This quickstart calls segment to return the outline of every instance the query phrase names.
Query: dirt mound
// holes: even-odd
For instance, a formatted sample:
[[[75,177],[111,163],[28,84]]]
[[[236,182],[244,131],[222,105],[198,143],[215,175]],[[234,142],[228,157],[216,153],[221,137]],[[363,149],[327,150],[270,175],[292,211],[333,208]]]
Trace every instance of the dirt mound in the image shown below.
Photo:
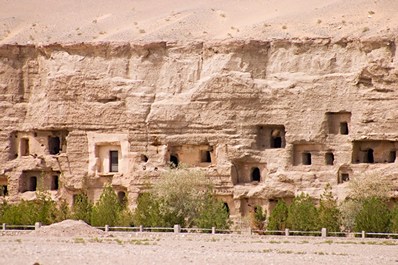
[[[99,229],[90,226],[83,221],[79,220],[80,221],[72,220],[64,220],[64,221],[50,225],[41,227],[40,229],[31,232],[31,235],[38,236],[61,236],[65,237],[72,236],[99,236],[104,235],[105,232]]]

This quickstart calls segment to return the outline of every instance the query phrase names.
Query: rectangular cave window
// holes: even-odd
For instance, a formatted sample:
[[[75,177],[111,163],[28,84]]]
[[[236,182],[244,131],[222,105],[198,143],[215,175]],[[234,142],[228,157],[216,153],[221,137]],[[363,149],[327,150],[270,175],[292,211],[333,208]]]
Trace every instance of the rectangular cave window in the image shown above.
[[[349,181],[350,177],[349,179],[349,174],[347,173],[341,173],[338,180],[338,184],[339,184]]]
[[[201,151],[201,162],[204,163],[211,163],[211,152],[209,151]]]
[[[312,164],[311,153],[307,152],[306,152],[302,154],[302,164],[305,165],[310,165]]]
[[[49,137],[48,140],[48,146],[49,152],[51,155],[55,155],[60,153],[61,149],[61,142],[59,137]]]
[[[348,128],[348,123],[346,122],[341,122],[340,125],[340,134],[344,135],[348,135],[349,131]]]
[[[58,190],[59,188],[59,177],[58,175],[54,175],[53,177],[52,175],[51,182],[51,190]]]
[[[334,163],[334,154],[331,152],[327,152],[325,155],[325,161],[326,165],[333,165]]]
[[[109,170],[111,172],[118,172],[118,166],[119,162],[118,157],[118,151],[110,151],[109,156],[110,165]]]
[[[23,156],[28,156],[29,154],[29,139],[27,138],[21,138],[20,145],[20,155]]]
[[[396,159],[396,152],[397,151],[394,150],[390,151],[389,156],[388,163],[394,163]]]
[[[8,196],[8,186],[6,185],[1,185],[0,188],[0,196]]]

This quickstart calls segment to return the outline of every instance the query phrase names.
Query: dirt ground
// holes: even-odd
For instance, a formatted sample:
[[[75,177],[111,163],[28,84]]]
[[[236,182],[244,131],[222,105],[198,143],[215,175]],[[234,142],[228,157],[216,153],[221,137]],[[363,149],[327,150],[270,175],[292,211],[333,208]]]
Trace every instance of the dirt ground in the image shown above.
[[[398,240],[388,239],[367,239],[296,237],[248,235],[198,234],[190,234],[122,232],[112,232],[90,237],[74,236],[50,236],[30,234],[24,234],[4,235],[0,236],[0,247],[2,251],[0,264],[125,264],[379,264],[398,264]]]

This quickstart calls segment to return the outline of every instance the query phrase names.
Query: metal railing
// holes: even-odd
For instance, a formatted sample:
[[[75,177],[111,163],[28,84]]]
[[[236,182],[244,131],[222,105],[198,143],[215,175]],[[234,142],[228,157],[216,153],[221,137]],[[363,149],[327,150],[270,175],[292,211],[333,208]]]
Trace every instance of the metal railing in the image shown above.
[[[398,233],[379,233],[362,231],[360,232],[329,232],[325,227],[318,231],[302,231],[286,229],[284,230],[254,230],[250,229],[244,230],[217,229],[216,227],[208,228],[184,228],[179,225],[174,225],[174,227],[147,227],[141,226],[135,227],[113,226],[106,225],[104,226],[100,226],[94,227],[107,232],[146,232],[183,233],[197,233],[220,234],[255,234],[262,235],[285,236],[298,236],[329,237],[356,237],[365,238],[369,237],[398,239]],[[14,231],[37,230],[43,225],[38,222],[33,225],[16,225],[2,224],[2,231]]]

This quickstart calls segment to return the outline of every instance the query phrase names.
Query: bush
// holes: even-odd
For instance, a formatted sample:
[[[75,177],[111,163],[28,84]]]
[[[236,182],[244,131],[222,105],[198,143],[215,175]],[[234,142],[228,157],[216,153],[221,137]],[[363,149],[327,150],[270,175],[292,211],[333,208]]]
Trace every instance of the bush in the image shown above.
[[[1,222],[14,225],[32,225],[36,222],[40,222],[46,225],[50,224],[56,221],[57,214],[57,210],[56,203],[52,201],[50,197],[47,193],[41,192],[37,192],[35,200],[31,201],[25,201],[23,200],[17,204],[9,205],[7,203],[3,203],[2,210]]]
[[[254,208],[254,211],[251,218],[252,228],[256,230],[263,230],[265,225],[266,215],[265,213],[264,215],[263,209],[260,205],[256,205]]]
[[[271,213],[269,219],[267,227],[268,230],[276,230],[280,231],[285,230],[288,216],[288,208],[284,200],[278,200],[278,201],[275,207]]]
[[[319,220],[319,226],[326,229],[331,232],[336,232],[340,231],[340,212],[337,206],[337,203],[333,196],[331,186],[328,184],[325,188],[324,192],[321,196],[320,205],[318,212]]]
[[[133,217],[135,225],[168,227],[178,224],[184,227],[191,227],[195,226],[205,228],[209,228],[213,226],[220,228],[229,228],[228,213],[223,204],[215,198],[211,185],[202,172],[198,170],[184,168],[180,166],[172,169],[161,175],[160,179],[154,185],[149,193],[145,193],[140,195],[137,202],[137,207],[134,213]]]
[[[342,225],[344,231],[350,232],[354,230],[355,223],[355,219],[361,207],[361,203],[358,201],[349,200],[345,200],[339,207],[340,211],[340,222]]]
[[[313,231],[321,229],[318,224],[318,213],[316,208],[312,200],[309,196],[302,193],[301,195],[295,198],[289,208],[288,212],[287,225],[290,229],[294,230],[303,231]]]
[[[194,225],[200,228],[210,228],[215,227],[219,229],[228,229],[230,224],[229,219],[229,215],[228,211],[223,202],[217,199],[213,195],[210,191],[205,195],[202,206],[198,213],[198,216],[194,220]]]
[[[165,224],[160,208],[160,202],[154,198],[154,196],[150,193],[143,193],[138,196],[137,203],[137,207],[134,212],[133,217],[133,221],[135,226],[142,225],[148,227],[156,227],[171,226]]]
[[[375,197],[371,197],[363,200],[361,207],[355,219],[355,225],[354,230],[357,232],[364,231],[369,232],[380,233],[389,232],[390,218],[390,213],[385,203],[382,199]]]
[[[398,233],[398,205],[394,205],[396,206],[392,209],[391,214],[391,225],[390,229],[392,233]]]
[[[63,199],[59,201],[56,211],[56,222],[60,222],[67,219],[71,218],[71,214],[70,209],[68,204],[65,199],[64,201]]]
[[[117,196],[111,186],[107,185],[104,188],[99,200],[92,209],[91,216],[91,225],[96,226],[106,226],[104,225],[115,226],[117,223],[119,214],[123,210],[118,200]]]
[[[92,204],[89,200],[87,194],[83,193],[79,194],[77,194],[74,198],[74,200],[72,210],[72,216],[71,214],[72,219],[77,220],[82,220],[87,223],[91,225],[91,214],[93,205]]]

